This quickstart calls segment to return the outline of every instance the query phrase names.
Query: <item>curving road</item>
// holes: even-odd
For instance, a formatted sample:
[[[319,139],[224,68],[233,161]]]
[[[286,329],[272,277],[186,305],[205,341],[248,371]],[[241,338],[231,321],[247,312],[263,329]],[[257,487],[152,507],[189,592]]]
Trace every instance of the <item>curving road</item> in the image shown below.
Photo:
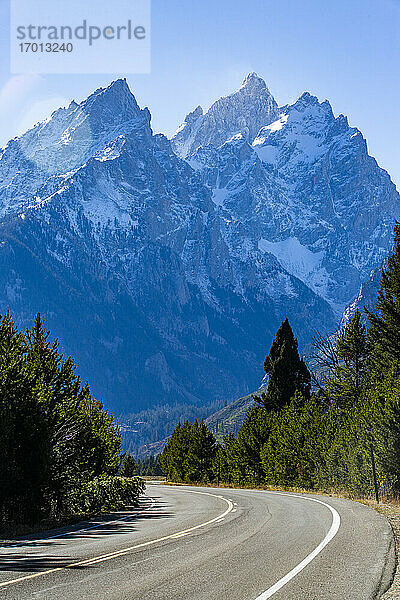
[[[49,533],[46,538],[0,544],[0,597],[9,600],[107,600],[268,600],[366,600],[377,598],[389,586],[395,562],[392,532],[387,521],[376,512],[360,504],[340,499],[259,491],[154,485],[148,485],[140,512],[115,515],[113,520],[92,522],[68,531]]]

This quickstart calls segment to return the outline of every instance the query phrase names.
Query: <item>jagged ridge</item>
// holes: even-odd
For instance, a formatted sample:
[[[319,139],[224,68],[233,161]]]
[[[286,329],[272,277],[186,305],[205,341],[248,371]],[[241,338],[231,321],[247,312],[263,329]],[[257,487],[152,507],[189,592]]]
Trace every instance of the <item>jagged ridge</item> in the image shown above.
[[[44,313],[52,330],[62,339],[64,350],[76,356],[82,377],[90,379],[96,394],[118,413],[167,402],[207,403],[216,399],[233,399],[256,388],[264,355],[281,320],[288,315],[301,344],[307,344],[316,328],[327,332],[336,326],[338,311],[364,274],[388,249],[392,223],[398,207],[398,195],[389,177],[366,152],[365,139],[341,117],[335,118],[329,105],[305,94],[293,105],[279,109],[263,81],[251,73],[237,92],[217,102],[205,114],[196,108],[178,135],[190,151],[186,161],[176,154],[177,137],[171,142],[162,135],[152,134],[149,110],[139,108],[124,79],[94,93],[86,100],[55,112],[50,119],[10,142],[0,156],[0,251],[0,310],[10,309],[24,326],[37,310]],[[353,244],[358,228],[365,226],[367,233]],[[192,125],[201,120],[194,137]],[[347,284],[346,296],[337,292]],[[362,210],[362,197],[370,210]]]

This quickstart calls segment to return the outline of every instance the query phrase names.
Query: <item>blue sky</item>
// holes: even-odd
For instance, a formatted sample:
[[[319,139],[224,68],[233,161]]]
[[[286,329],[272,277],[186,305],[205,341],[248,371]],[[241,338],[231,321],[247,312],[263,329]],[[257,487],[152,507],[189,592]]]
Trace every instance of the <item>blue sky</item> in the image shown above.
[[[206,0],[200,2],[184,2],[180,0],[152,0],[152,72],[147,75],[126,75],[140,105],[149,107],[153,117],[153,129],[171,134],[187,113],[199,104],[206,108],[217,98],[236,89],[247,72],[255,71],[264,78],[279,104],[291,103],[305,90],[331,102],[335,112],[347,114],[351,125],[359,127],[367,138],[370,151],[390,174],[400,189],[400,76],[400,0],[338,0],[334,2],[315,0]],[[68,103],[72,98],[83,99],[97,87],[106,85],[119,74],[100,75],[29,75],[11,76],[9,70],[9,0],[0,0],[0,145],[21,132],[62,104]]]

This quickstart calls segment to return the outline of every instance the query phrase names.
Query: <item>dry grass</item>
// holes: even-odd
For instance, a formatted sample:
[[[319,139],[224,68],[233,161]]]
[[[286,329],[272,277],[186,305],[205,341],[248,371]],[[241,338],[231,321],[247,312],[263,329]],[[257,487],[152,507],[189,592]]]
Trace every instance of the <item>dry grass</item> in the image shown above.
[[[216,483],[194,482],[189,483],[183,482],[171,482],[163,478],[163,480],[159,482],[164,485],[177,486],[197,486],[211,488],[246,489],[251,490],[280,491],[285,492],[306,494],[321,495],[348,499],[364,503],[369,503],[370,499],[366,499],[354,494],[354,495],[338,490],[328,489],[312,490],[305,488],[290,486],[266,485],[237,484],[222,482],[218,485]],[[398,501],[399,506],[400,508],[400,498]]]

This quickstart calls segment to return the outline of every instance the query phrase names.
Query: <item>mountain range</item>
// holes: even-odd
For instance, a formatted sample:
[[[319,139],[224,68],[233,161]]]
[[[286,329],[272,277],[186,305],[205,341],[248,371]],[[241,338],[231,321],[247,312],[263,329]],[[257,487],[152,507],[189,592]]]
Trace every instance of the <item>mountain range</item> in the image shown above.
[[[63,351],[75,357],[80,375],[90,381],[94,394],[119,415],[158,405],[185,403],[199,406],[218,400],[234,399],[258,388],[261,366],[275,332],[287,315],[303,349],[316,331],[333,332],[347,307],[390,251],[394,221],[400,214],[399,195],[387,172],[369,155],[365,137],[341,115],[335,116],[328,101],[322,102],[307,92],[292,104],[279,107],[262,79],[251,72],[236,92],[215,102],[206,112],[199,106],[189,114],[172,138],[152,132],[150,111],[139,107],[125,80],[117,80],[79,103],[74,101],[5,146],[0,155],[0,312],[9,309],[21,326],[29,325],[35,312],[41,312],[53,334],[60,338]]]

